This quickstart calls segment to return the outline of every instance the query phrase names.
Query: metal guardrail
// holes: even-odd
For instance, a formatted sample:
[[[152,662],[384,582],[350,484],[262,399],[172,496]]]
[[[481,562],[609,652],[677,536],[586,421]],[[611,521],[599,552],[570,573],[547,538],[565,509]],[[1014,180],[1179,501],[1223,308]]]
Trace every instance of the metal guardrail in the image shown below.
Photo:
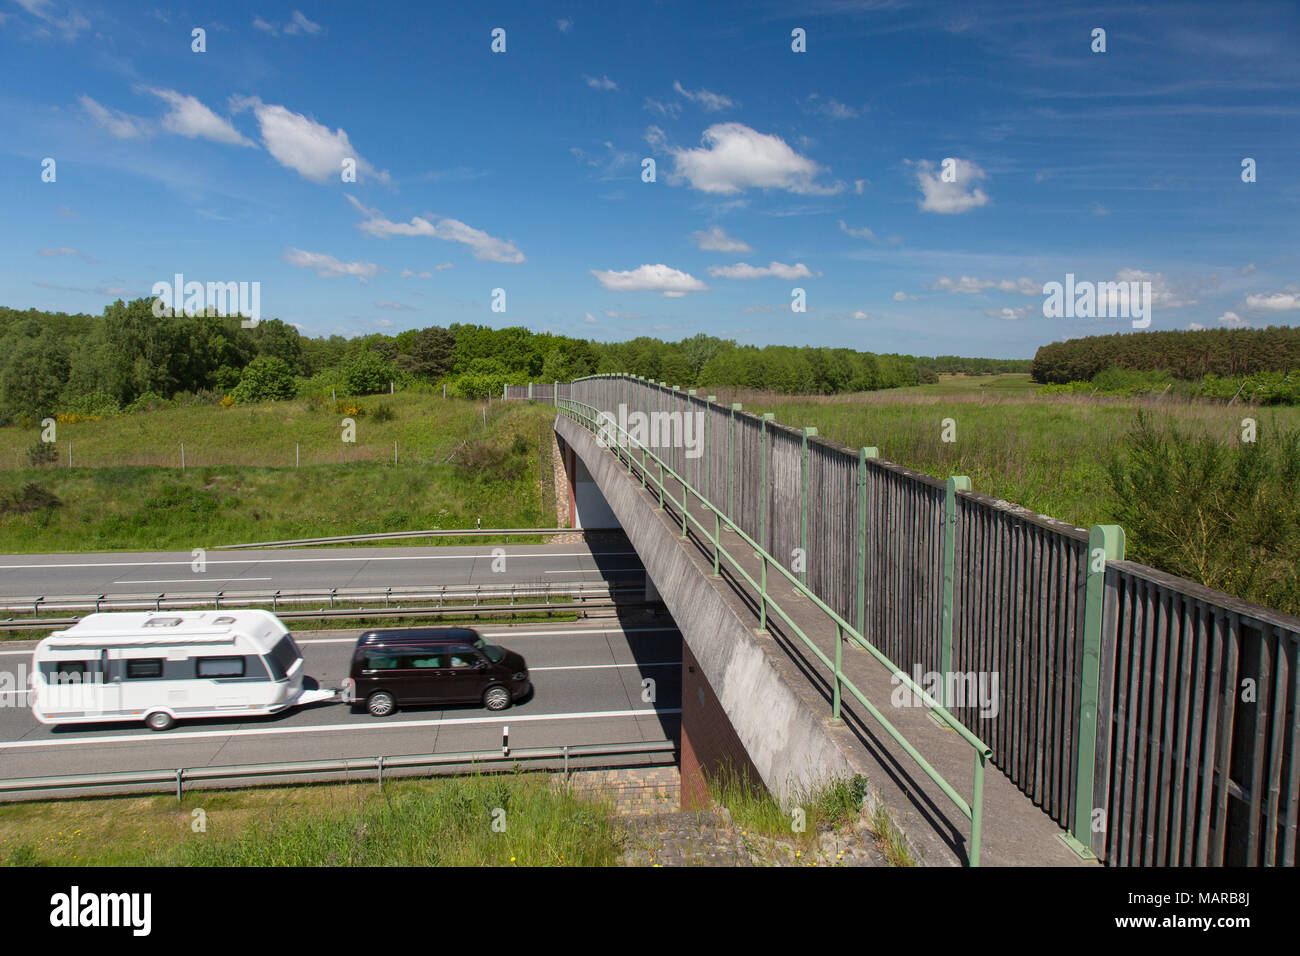
[[[594,599],[613,600],[626,593],[643,591],[644,585],[600,584],[555,585],[548,583],[493,586],[446,585],[432,588],[428,587],[280,589],[236,591],[225,589],[214,592],[141,592],[120,594],[29,596],[0,598],[0,610],[32,612],[36,616],[43,610],[172,610],[197,609],[211,605],[214,610],[253,605],[269,605],[278,613],[281,604],[311,604],[326,600],[332,609],[337,602],[383,601],[386,608],[395,601],[436,600],[440,606],[451,600],[481,602],[487,600],[509,600],[512,604],[522,599],[540,599],[547,602],[561,597],[579,601]]]
[[[769,608],[778,614],[814,655],[831,670],[833,679],[832,719],[840,720],[842,688],[848,690],[971,822],[971,866],[979,865],[985,766],[993,750],[866,639],[862,633],[831,608],[718,507],[609,416],[600,417],[598,408],[569,399],[559,399],[555,404],[562,413],[593,433],[614,430],[614,441],[606,444],[621,461],[626,461],[629,475],[638,468],[644,489],[652,485],[658,490],[660,510],[664,507],[665,495],[681,512],[683,536],[691,522],[714,550],[714,571],[716,575],[723,557],[760,596],[760,628],[765,628]],[[842,662],[844,634],[893,672],[894,680],[903,684],[928,705],[931,711],[974,749],[973,796],[969,804],[843,673]],[[836,631],[834,662],[826,656],[768,592],[767,579],[769,566],[777,570],[797,591],[835,623]],[[760,556],[762,578],[756,582],[735,557],[720,543],[723,525]],[[711,530],[689,512],[691,495],[715,518]],[[677,481],[683,489],[680,502],[665,488],[665,475]],[[639,463],[632,453],[633,447],[640,449]],[[650,463],[657,465],[658,475],[651,474]]]
[[[405,532],[379,533],[299,539],[215,546],[208,550],[269,549],[357,542],[445,537],[507,536],[577,534],[586,535],[595,532],[608,533],[608,529],[558,528],[507,529],[476,529],[434,529]]]
[[[385,770],[431,768],[471,765],[497,765],[562,759],[565,774],[570,770],[570,760],[617,756],[641,756],[676,752],[676,745],[670,741],[518,749],[513,751],[506,747],[491,751],[385,756],[212,767],[180,768],[174,770],[122,771],[99,774],[78,774],[23,778],[0,779],[0,793],[26,793],[55,790],[150,786],[155,790],[175,790],[179,801],[187,784],[214,781],[236,781],[270,776],[287,777],[328,773],[373,772],[381,789]]]

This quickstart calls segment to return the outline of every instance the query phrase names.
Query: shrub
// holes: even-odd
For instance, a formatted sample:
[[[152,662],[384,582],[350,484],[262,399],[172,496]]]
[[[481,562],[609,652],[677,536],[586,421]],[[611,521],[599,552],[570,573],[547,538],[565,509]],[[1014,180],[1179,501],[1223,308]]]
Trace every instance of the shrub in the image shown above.
[[[393,420],[396,416],[394,411],[388,404],[379,404],[375,409],[373,415],[373,421],[380,423]]]
[[[40,467],[55,464],[58,457],[54,442],[38,441],[28,448],[27,456],[28,462],[32,467]]]
[[[362,353],[343,366],[341,373],[342,382],[348,393],[354,395],[367,395],[387,391],[391,382],[397,378],[396,368],[376,352],[367,351]]]
[[[263,355],[256,358],[244,369],[238,385],[231,394],[239,404],[290,399],[296,394],[296,384],[289,365],[278,357]]]

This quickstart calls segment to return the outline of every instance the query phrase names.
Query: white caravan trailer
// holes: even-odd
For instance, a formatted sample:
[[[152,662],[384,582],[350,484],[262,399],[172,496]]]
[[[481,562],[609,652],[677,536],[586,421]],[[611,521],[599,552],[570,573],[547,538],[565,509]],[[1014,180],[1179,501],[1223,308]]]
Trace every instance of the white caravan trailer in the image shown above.
[[[64,631],[52,634],[37,644],[31,669],[32,711],[42,725],[110,721],[143,721],[153,730],[166,730],[179,719],[273,714],[290,707],[332,698],[333,691],[303,689],[303,657],[282,621],[264,610],[233,611],[92,613]]]

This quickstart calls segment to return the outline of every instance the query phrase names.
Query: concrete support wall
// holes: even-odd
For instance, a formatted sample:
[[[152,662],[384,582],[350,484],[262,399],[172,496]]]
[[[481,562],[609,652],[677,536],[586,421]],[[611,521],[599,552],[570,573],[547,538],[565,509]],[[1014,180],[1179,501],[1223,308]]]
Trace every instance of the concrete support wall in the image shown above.
[[[713,579],[694,545],[680,539],[680,530],[640,486],[592,434],[561,415],[554,428],[584,462],[659,589],[688,646],[691,664],[704,680],[683,689],[683,738],[691,742],[692,762],[705,768],[714,757],[731,752],[726,728],[717,726],[717,717],[723,714],[761,781],[785,804],[810,785],[860,772],[832,736],[823,704],[814,698],[799,674],[786,674],[752,629],[754,618],[725,584]],[[703,704],[698,693],[707,688]],[[685,700],[694,694],[694,707]]]
[[[680,780],[681,806],[683,810],[703,809],[709,802],[707,778],[717,779],[725,773],[740,782],[758,785],[762,779],[713,689],[687,644],[682,642],[682,728]]]

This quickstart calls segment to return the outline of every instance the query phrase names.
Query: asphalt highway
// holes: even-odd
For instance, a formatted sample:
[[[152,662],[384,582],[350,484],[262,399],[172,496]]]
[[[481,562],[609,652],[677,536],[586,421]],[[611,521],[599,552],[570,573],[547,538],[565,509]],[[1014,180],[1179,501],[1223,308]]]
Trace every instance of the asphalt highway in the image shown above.
[[[479,627],[486,639],[524,654],[534,686],[532,696],[500,713],[478,706],[406,709],[378,719],[342,703],[326,702],[263,718],[181,721],[168,732],[152,732],[139,723],[43,726],[33,719],[24,690],[0,692],[0,778],[425,753],[442,753],[499,749],[507,725],[512,748],[665,740],[677,737],[681,703],[681,636],[670,618],[638,612],[625,620]],[[294,632],[305,659],[306,674],[325,688],[337,688],[346,676],[358,630]],[[0,643],[0,671],[11,676],[6,686],[24,688],[33,642]],[[653,695],[646,692],[646,680],[653,680]]]

